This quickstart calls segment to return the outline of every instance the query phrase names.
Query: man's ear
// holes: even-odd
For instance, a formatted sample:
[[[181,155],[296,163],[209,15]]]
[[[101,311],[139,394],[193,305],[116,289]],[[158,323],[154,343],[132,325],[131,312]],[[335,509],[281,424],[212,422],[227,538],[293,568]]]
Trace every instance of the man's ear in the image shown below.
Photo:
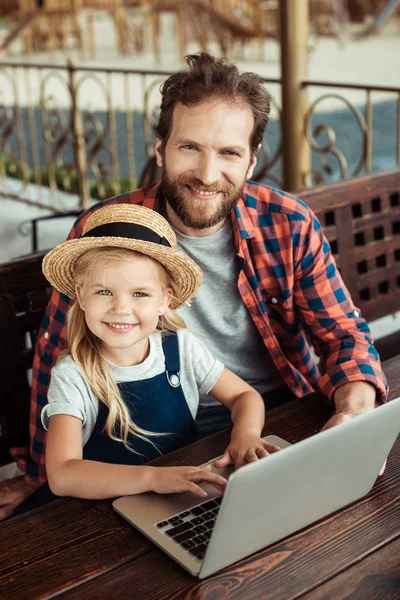
[[[158,137],[157,140],[155,144],[155,152],[157,164],[160,168],[164,166],[163,155],[162,140]]]
[[[75,287],[76,297],[77,295],[77,300],[81,309],[84,311],[85,309],[83,298],[83,295],[81,286],[77,285]]]
[[[260,153],[261,148],[261,144],[259,144],[259,145],[256,152],[252,155],[251,161],[249,165],[248,170],[246,174],[246,179],[250,179],[253,173],[257,163],[259,153]]]
[[[173,291],[172,287],[168,287],[165,292],[163,300],[160,306],[159,313],[161,315],[165,314],[165,313],[168,308],[173,297]]]

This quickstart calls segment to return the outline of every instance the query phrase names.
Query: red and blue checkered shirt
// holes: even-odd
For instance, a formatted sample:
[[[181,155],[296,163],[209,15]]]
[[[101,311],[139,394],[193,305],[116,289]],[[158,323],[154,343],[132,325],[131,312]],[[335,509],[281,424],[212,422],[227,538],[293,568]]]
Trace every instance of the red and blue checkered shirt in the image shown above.
[[[231,214],[238,257],[241,265],[238,280],[240,294],[274,362],[287,386],[298,397],[308,394],[318,387],[330,399],[336,388],[346,382],[363,380],[376,386],[379,401],[385,401],[387,393],[387,386],[378,355],[373,345],[369,328],[350,298],[338,271],[319,222],[313,213],[304,203],[290,195],[257,183],[246,182],[242,195]],[[41,411],[46,402],[52,367],[61,351],[66,347],[65,317],[71,301],[68,297],[54,290],[41,325],[34,357],[30,422],[30,453],[19,448],[13,451],[20,468],[33,477],[45,480],[45,431],[41,423]],[[110,199],[107,203],[136,203],[162,213],[164,204],[161,184],[159,184]],[[104,203],[91,208],[77,220],[68,239],[80,237],[88,215]],[[318,367],[310,351],[309,344],[313,345],[319,360]]]

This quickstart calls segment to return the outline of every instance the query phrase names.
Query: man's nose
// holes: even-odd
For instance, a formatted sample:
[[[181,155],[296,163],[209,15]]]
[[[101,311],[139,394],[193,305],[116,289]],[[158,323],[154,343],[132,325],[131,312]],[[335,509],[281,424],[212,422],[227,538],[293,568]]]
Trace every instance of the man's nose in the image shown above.
[[[203,155],[198,163],[195,175],[204,185],[209,186],[220,180],[220,172],[217,157],[210,155]]]

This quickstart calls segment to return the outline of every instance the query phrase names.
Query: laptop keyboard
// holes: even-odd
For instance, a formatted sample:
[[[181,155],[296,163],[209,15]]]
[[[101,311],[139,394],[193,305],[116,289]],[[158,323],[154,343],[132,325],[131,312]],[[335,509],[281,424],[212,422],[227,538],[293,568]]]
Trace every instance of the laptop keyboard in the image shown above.
[[[166,535],[196,558],[200,560],[204,558],[205,553],[222,499],[221,496],[197,505],[166,520],[155,524],[156,528]]]

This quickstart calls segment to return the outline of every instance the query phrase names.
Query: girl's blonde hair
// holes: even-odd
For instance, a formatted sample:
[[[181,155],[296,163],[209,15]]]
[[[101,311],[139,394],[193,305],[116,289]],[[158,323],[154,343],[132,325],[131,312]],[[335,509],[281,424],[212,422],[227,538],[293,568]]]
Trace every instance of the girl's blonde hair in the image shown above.
[[[68,312],[67,321],[67,349],[61,354],[60,359],[68,353],[85,375],[92,391],[109,409],[105,430],[111,439],[121,442],[130,450],[136,452],[128,445],[128,437],[130,433],[150,443],[156,447],[148,437],[166,435],[144,430],[133,422],[105,359],[100,353],[101,341],[87,326],[84,312],[81,308],[77,300]],[[159,262],[152,258],[132,250],[106,247],[93,249],[88,251],[76,260],[74,267],[74,276],[75,284],[81,285],[90,272],[106,266],[108,263],[116,261],[126,262],[135,257],[139,256],[152,262],[156,267],[160,277],[160,283],[165,292],[169,286],[175,292],[171,277],[168,272]],[[164,314],[160,315],[156,329],[163,334],[172,333],[187,326],[184,321],[178,314],[168,308]]]

